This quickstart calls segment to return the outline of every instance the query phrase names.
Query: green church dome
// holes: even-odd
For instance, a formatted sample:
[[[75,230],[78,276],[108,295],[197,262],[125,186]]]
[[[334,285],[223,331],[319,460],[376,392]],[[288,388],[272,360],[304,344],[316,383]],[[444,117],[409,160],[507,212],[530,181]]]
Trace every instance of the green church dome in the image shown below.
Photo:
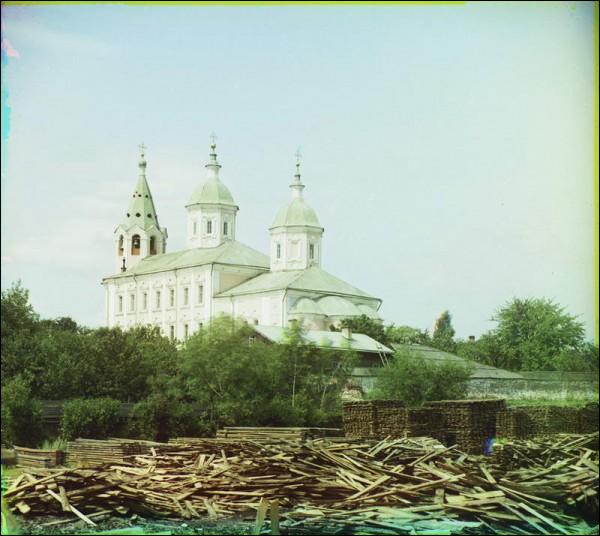
[[[217,178],[210,178],[198,186],[194,191],[187,205],[186,206],[198,204],[218,204],[236,206],[232,196],[228,188]]]
[[[306,203],[302,197],[295,198],[285,206],[281,208],[271,226],[271,228],[286,226],[302,226],[321,227],[317,216],[314,210],[306,204]]]

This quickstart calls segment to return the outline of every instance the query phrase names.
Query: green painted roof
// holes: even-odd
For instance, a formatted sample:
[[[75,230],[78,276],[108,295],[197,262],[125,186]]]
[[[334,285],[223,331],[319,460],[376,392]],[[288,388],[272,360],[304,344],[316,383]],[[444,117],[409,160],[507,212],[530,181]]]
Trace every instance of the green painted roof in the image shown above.
[[[209,163],[205,166],[207,170],[207,174],[206,178],[194,191],[186,207],[198,204],[217,204],[237,207],[229,190],[219,178],[219,173],[220,165],[217,160],[217,156],[215,150],[214,142],[211,146],[211,151]]]
[[[293,199],[285,206],[281,208],[271,226],[271,229],[276,227],[287,226],[308,226],[322,228],[315,212],[312,208],[308,206],[302,197],[298,197]]]
[[[346,299],[339,296],[326,296],[319,299],[317,303],[327,316],[359,316],[363,313],[358,308],[358,307]]]
[[[302,270],[295,270],[272,272],[261,274],[249,280],[218,295],[220,297],[256,293],[284,289],[306,291],[312,291],[325,294],[336,295],[358,296],[375,300],[376,298],[315,266]]]
[[[362,304],[356,305],[361,312],[361,313],[372,319],[379,320],[380,318],[377,312],[373,309],[367,305]]]
[[[292,307],[289,312],[290,314],[315,315],[323,315],[325,314],[317,303],[312,299],[303,297],[296,301],[296,302]]]
[[[228,241],[214,248],[196,248],[145,257],[138,264],[124,272],[105,278],[110,279],[166,271],[180,268],[210,264],[214,263],[257,267],[267,269],[269,268],[269,257],[237,241]]]
[[[336,332],[317,330],[305,330],[303,333],[303,339],[307,342],[311,342],[320,347],[339,349],[349,349],[362,352],[387,353],[391,353],[394,351],[365,334],[353,333],[351,339],[346,339],[341,332]],[[278,326],[251,326],[255,331],[271,341],[277,343],[283,343],[286,339],[286,329]]]
[[[230,192],[223,182],[222,183],[218,177],[206,180],[196,188],[186,206],[198,204],[218,204],[236,207],[236,205]]]
[[[474,367],[471,378],[488,378],[511,379],[524,379],[520,374],[480,363],[468,360],[454,354],[424,345],[412,344],[391,344],[395,350],[407,349],[426,360],[440,362],[444,361],[457,363],[472,364]]]
[[[160,229],[156,212],[151,193],[145,176],[145,172],[141,172],[135,191],[129,205],[129,207],[122,225],[126,230],[136,225],[145,230],[155,227]],[[140,169],[145,169],[145,161],[144,165],[140,165]]]

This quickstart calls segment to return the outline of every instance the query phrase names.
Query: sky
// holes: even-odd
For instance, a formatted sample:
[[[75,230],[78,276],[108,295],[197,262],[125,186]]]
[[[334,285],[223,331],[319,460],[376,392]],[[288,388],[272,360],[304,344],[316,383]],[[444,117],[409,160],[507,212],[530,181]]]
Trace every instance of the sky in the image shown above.
[[[597,323],[594,296],[594,18],[592,2],[486,2],[461,5],[176,6],[90,5],[2,6],[2,68],[1,283],[4,290],[20,278],[42,317],[70,316],[84,325],[99,326],[105,321],[102,279],[115,269],[114,229],[122,219],[137,181],[138,144],[146,143],[147,175],[161,224],[168,228],[167,252],[185,248],[186,201],[204,176],[212,131],[216,133],[221,175],[238,205],[237,240],[267,253],[270,225],[280,207],[289,200],[297,147],[301,147],[304,194],[324,227],[322,268],[384,301],[380,313],[385,321],[431,330],[440,312],[449,309],[458,337],[477,336],[491,328],[494,311],[513,298],[543,297],[555,300],[585,324],[587,336],[593,339]]]

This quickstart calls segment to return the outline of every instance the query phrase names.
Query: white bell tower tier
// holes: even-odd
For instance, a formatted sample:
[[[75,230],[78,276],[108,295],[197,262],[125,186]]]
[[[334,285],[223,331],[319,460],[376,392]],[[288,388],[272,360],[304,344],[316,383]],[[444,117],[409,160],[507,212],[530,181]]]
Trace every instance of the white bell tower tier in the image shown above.
[[[187,230],[187,248],[211,248],[219,246],[226,241],[235,239],[236,223],[236,215],[239,209],[235,203],[229,190],[219,178],[219,171],[221,167],[217,160],[215,140],[213,136],[209,163],[205,166],[207,171],[205,180],[194,191],[186,207],[188,213]]]
[[[114,232],[115,248],[115,272],[124,271],[134,266],[145,257],[166,252],[167,229],[160,227],[152,196],[146,177],[145,145],[140,144],[139,176],[135,191],[130,202],[126,216],[122,223],[118,225]]]
[[[271,242],[270,252],[271,264],[271,271],[290,270],[302,270],[312,266],[321,266],[322,253],[321,244],[324,230],[321,226],[314,210],[305,203],[302,192],[305,187],[301,182],[299,154],[297,155],[295,180],[289,185],[292,191],[292,200],[280,210],[270,228]]]

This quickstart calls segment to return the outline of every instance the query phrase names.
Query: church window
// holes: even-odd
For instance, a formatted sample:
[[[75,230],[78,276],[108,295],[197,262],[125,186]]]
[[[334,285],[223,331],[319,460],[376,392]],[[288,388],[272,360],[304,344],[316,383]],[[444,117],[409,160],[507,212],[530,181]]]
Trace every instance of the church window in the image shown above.
[[[204,289],[203,285],[199,285],[198,288],[198,304],[202,304],[203,303],[203,299]]]
[[[249,336],[249,337],[248,341],[249,345],[253,345],[255,343],[256,339],[256,337],[254,336]]]
[[[175,304],[175,291],[174,289],[170,289],[170,305],[172,308]]]
[[[121,313],[123,312],[123,298],[124,297],[120,296],[118,298],[118,312]]]
[[[136,234],[137,235],[133,235],[132,239],[131,254],[134,255],[140,255],[140,242],[141,244],[140,236]]]
[[[309,247],[309,257],[311,260],[314,259],[315,255],[314,254],[314,244],[310,244]]]
[[[212,220],[207,220],[207,234],[212,234]]]
[[[143,295],[142,303],[143,305],[143,310],[147,310],[147,292],[144,292]]]
[[[197,221],[193,221],[193,235],[196,235],[197,233]]]
[[[279,259],[281,258],[281,245],[282,244],[278,243],[276,245],[276,258]]]
[[[228,233],[228,223],[226,220],[223,224],[223,234],[226,236]]]
[[[188,324],[184,324],[184,338],[187,339],[188,337],[189,332],[189,328]]]
[[[156,244],[156,238],[155,236],[151,236],[150,239],[150,255],[154,255],[157,253]]]
[[[119,256],[123,255],[124,251],[124,239],[123,235],[120,235],[118,245],[118,254]]]
[[[161,292],[162,291],[158,290],[156,292],[156,300],[155,305],[156,309],[160,309],[161,305]]]
[[[132,294],[130,296],[130,311],[135,311],[135,296],[136,295]]]
[[[152,214],[150,213],[148,213],[147,216],[148,218],[152,218]]]
[[[172,325],[170,327],[170,338],[173,340],[175,337],[175,327],[176,326]]]
[[[138,217],[138,218],[142,215],[139,213],[140,212],[136,213],[136,217]]]
[[[184,289],[184,305],[186,305],[187,307],[189,300],[189,290],[186,286]]]

